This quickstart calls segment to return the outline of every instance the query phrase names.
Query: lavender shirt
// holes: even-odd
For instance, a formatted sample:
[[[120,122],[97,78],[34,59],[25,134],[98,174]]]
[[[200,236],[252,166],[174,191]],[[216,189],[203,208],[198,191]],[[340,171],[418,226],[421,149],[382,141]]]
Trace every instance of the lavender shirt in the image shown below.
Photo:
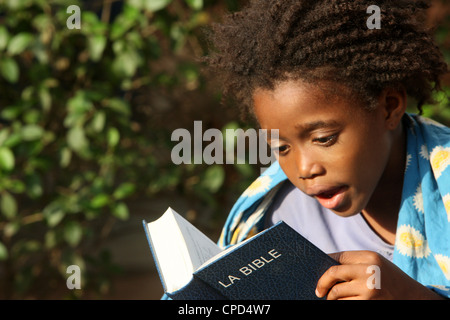
[[[367,223],[361,214],[359,214],[349,217],[341,217],[329,210],[323,207],[313,198],[305,194],[288,181],[281,187],[272,204],[268,209],[266,215],[266,226],[270,226],[279,221],[282,220],[326,253],[330,253],[342,251],[361,250],[368,250],[376,252],[380,254],[392,262],[392,255],[394,250],[394,246],[387,243],[376,234]]]

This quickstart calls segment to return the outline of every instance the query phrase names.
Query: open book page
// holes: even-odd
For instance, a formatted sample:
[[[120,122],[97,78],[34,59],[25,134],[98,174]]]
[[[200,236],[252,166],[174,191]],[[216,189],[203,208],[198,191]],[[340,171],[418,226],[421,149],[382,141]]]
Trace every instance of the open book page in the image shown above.
[[[213,256],[212,256],[208,259],[200,266],[196,269],[198,270],[204,268],[209,265],[221,258],[223,256],[227,254],[232,251],[236,250],[240,247],[247,243],[249,241],[253,239],[251,238],[249,238],[239,243],[229,247],[223,250],[219,253]]]
[[[162,276],[167,291],[172,292],[180,289],[192,279],[192,274],[207,260],[221,252],[221,249],[211,240],[189,222],[171,208],[168,208],[166,212],[157,220],[147,225],[154,253],[155,253],[160,273]]]

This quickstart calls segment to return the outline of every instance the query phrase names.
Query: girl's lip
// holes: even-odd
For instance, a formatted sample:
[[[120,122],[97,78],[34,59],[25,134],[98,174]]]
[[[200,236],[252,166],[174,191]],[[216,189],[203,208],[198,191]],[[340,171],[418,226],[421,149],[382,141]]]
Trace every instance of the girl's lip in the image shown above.
[[[318,201],[322,206],[328,209],[334,209],[338,208],[341,204],[344,198],[344,194],[348,187],[342,186],[340,187],[336,187],[321,191],[320,192],[313,195]]]

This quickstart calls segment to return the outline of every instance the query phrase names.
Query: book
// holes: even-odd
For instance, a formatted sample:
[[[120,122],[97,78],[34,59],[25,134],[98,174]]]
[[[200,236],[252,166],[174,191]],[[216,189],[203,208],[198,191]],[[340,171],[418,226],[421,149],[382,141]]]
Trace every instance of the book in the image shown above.
[[[161,217],[152,222],[143,221],[146,236],[166,295],[174,300],[314,300],[319,299],[315,294],[316,283],[328,268],[338,263],[293,229],[282,221],[238,244],[223,250],[197,228],[175,211],[169,207]]]

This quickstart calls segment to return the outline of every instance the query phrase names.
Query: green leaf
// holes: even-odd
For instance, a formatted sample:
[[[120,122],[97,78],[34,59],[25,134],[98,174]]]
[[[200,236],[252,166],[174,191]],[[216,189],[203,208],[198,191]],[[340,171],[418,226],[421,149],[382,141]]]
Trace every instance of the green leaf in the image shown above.
[[[48,230],[45,235],[44,246],[48,249],[54,248],[57,244],[58,240],[56,234],[57,233],[53,230]]]
[[[10,220],[14,218],[17,214],[17,204],[15,198],[8,192],[4,191],[1,196],[0,203],[0,207],[1,211],[6,218],[6,219]]]
[[[47,205],[43,210],[43,215],[49,227],[54,227],[60,223],[64,217],[65,213],[61,206],[58,202],[54,201]]]
[[[118,143],[120,139],[120,134],[118,130],[115,128],[113,127],[108,129],[107,136],[108,145],[111,147],[115,147]]]
[[[101,111],[96,113],[91,121],[90,126],[95,132],[101,132],[103,129],[105,124],[106,118],[106,116],[104,112]]]
[[[8,42],[9,36],[7,29],[3,26],[0,26],[0,51],[4,50],[6,47]]]
[[[13,1],[4,1],[2,4],[6,2],[7,7],[12,10],[20,10],[25,8],[30,5],[30,2],[32,1],[26,0],[17,0]]]
[[[4,231],[4,235],[9,238],[15,235],[19,231],[20,227],[20,223],[17,221],[13,221],[5,224]]]
[[[37,125],[31,124],[23,127],[22,126],[21,132],[21,136],[23,140],[27,141],[31,141],[40,139],[43,136],[44,132],[43,128]]]
[[[22,141],[20,134],[17,132],[12,132],[4,142],[3,145],[6,147],[12,148],[17,145],[19,145]]]
[[[172,0],[153,0],[149,1],[145,1],[145,7],[147,10],[155,12],[164,8],[172,2]]]
[[[6,57],[0,61],[0,70],[1,74],[7,81],[11,83],[15,83],[18,81],[19,75],[19,68],[16,61],[12,58],[8,57]]]
[[[7,51],[10,55],[14,55],[22,53],[31,43],[33,39],[33,35],[30,33],[23,32],[16,35],[12,38],[11,39],[8,46]]]
[[[132,77],[135,73],[138,67],[141,62],[141,58],[140,57],[135,50],[131,49],[127,51],[119,54],[114,60],[112,65],[112,69],[114,73],[121,77]]]
[[[22,193],[25,191],[26,187],[24,182],[20,180],[16,179],[12,179],[5,183],[6,188],[10,191],[14,193]]]
[[[8,129],[4,128],[6,129],[1,129],[0,132],[0,146],[4,145],[3,144],[7,139],[9,135],[9,129]]]
[[[25,124],[31,124],[35,126],[38,124],[41,116],[41,113],[37,110],[28,110],[23,116],[24,125]],[[42,130],[40,126],[36,126],[40,129],[37,130]],[[34,140],[36,139],[32,139],[30,140]]]
[[[120,99],[113,98],[105,101],[105,107],[106,107],[124,116],[128,117],[130,114],[130,106],[124,101]]]
[[[86,138],[85,133],[83,127],[79,126],[75,126],[68,131],[67,136],[67,142],[69,147],[73,150],[79,152],[84,150],[88,145],[88,141]]]
[[[65,147],[60,150],[60,165],[62,168],[66,168],[70,163],[72,156],[72,151],[68,148]]]
[[[144,5],[144,1],[146,0],[128,0],[126,4],[126,6],[130,6],[130,7],[138,9],[142,9]]]
[[[0,169],[2,169],[6,171],[9,171],[13,169],[15,164],[15,158],[13,153],[9,148],[5,147],[0,147]]]
[[[112,210],[112,214],[116,217],[121,220],[127,220],[129,217],[129,212],[128,208],[126,204],[122,202],[121,202],[114,206]]]
[[[135,190],[136,188],[134,184],[132,183],[123,183],[114,191],[113,196],[114,198],[119,200],[127,197],[132,194]]]
[[[108,204],[110,199],[109,195],[105,194],[106,193],[102,193],[97,195],[90,201],[90,206],[95,209],[98,209],[103,207]]]
[[[52,100],[51,94],[50,93],[48,89],[44,87],[41,87],[39,91],[39,97],[42,108],[44,112],[46,112],[50,111]]]
[[[91,101],[89,100],[86,92],[82,90],[80,90],[71,98],[70,98],[67,104],[67,108],[69,113],[78,114],[85,114],[91,110],[92,110],[94,106],[93,105]]]
[[[18,119],[19,117],[23,112],[22,107],[16,104],[14,104],[3,108],[2,110],[0,107],[0,114],[3,119],[12,121]]]
[[[0,243],[0,261],[4,261],[7,260],[8,256],[8,251],[5,245],[1,242]]]
[[[138,23],[138,19],[142,16],[140,9],[142,9],[142,3],[136,3],[136,6],[139,6],[139,9],[130,5],[130,3],[126,3],[123,8],[123,13],[116,18],[112,24],[110,30],[110,39],[115,40],[121,38],[127,31]]]
[[[193,9],[195,10],[199,10],[203,8],[204,2],[203,0],[186,0],[187,4]]]
[[[100,20],[99,21],[99,16],[94,12],[91,10],[82,10],[81,15],[82,26],[81,30],[84,34],[88,35],[97,34],[101,34],[105,32],[107,28],[107,25]]]
[[[78,222],[74,221],[69,221],[64,225],[63,236],[65,240],[70,246],[74,247],[79,244],[82,238],[83,232],[82,226]]]
[[[65,215],[65,213],[63,210],[59,210],[51,213],[51,215],[48,215],[47,218],[47,224],[51,227],[53,227],[57,225],[61,222]]]
[[[249,178],[255,176],[255,170],[254,166],[248,163],[240,164],[235,163],[234,166],[240,174],[244,177]]]
[[[103,52],[106,46],[107,41],[106,37],[105,37],[101,35],[95,35],[88,38],[88,45],[90,57],[94,62],[96,62],[100,60],[103,54]]]
[[[202,187],[208,190],[209,192],[214,193],[218,191],[223,184],[225,180],[225,172],[222,166],[219,165],[209,166],[208,168],[205,172],[200,183]]]

